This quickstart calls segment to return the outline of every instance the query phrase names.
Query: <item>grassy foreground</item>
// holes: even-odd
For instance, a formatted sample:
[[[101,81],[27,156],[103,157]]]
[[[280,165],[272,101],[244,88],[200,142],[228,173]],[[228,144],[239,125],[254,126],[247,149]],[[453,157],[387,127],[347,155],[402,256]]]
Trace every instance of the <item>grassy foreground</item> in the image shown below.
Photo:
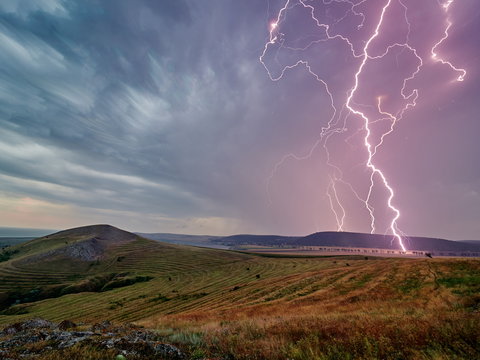
[[[164,341],[178,346],[193,358],[262,359],[480,359],[480,261],[475,259],[418,259],[343,257],[269,257],[218,250],[178,246],[139,239],[112,249],[106,259],[77,267],[61,258],[50,262],[32,263],[10,260],[0,264],[0,291],[6,292],[70,285],[78,286],[95,278],[116,274],[148,280],[96,291],[72,293],[29,303],[21,303],[8,308],[9,315],[0,315],[0,325],[35,317],[41,317],[57,322],[68,319],[78,322],[92,323],[108,319],[117,323],[132,322],[155,330]],[[76,358],[73,352],[82,349],[67,349],[44,359]],[[92,353],[92,359],[111,358],[111,354],[103,354],[101,350],[84,348],[82,354]]]

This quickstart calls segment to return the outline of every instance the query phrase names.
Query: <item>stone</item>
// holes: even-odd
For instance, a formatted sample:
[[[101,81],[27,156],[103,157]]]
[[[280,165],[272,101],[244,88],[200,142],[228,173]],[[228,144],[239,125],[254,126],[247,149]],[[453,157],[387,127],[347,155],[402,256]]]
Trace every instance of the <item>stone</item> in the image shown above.
[[[154,346],[154,350],[156,354],[174,360],[172,359],[178,360],[185,359],[185,355],[176,347],[172,345],[160,343]]]
[[[109,321],[102,321],[104,322],[94,324],[92,327],[92,331],[99,332],[107,332],[112,326],[111,322]]]
[[[77,326],[75,323],[69,320],[64,320],[58,324],[58,329],[61,330],[66,330],[74,328],[78,327]]]

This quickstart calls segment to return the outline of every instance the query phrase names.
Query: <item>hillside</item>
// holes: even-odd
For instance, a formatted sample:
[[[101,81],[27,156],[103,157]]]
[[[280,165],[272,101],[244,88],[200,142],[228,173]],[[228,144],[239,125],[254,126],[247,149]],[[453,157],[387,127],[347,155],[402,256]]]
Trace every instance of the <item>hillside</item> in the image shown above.
[[[186,261],[192,260],[190,264],[182,262],[181,269],[200,266],[208,262],[212,264],[223,263],[243,256],[237,254],[223,253],[211,259],[209,253],[196,248],[187,248],[145,239],[137,235],[106,225],[95,225],[62,231],[8,248],[8,256],[1,259],[0,266],[0,310],[8,309],[11,304],[61,297],[66,294],[88,291],[102,291],[105,287],[110,288],[150,280],[153,273],[157,275],[172,263],[176,264],[177,255]],[[178,270],[172,267],[172,277]],[[161,262],[160,267],[156,267],[157,259]]]
[[[172,233],[135,233],[138,235],[148,239],[164,242],[182,245],[186,245],[206,247],[217,248],[223,248],[225,249],[229,247],[220,244],[219,245],[217,241],[223,237],[218,236],[200,235],[170,234]]]
[[[300,237],[293,237],[274,235],[259,235],[243,234],[235,235],[224,237],[214,240],[215,242],[223,244],[230,246],[249,245],[272,246],[295,245]]]
[[[480,354],[480,261],[476,259],[423,259],[377,258],[358,256],[312,257],[271,257],[221,250],[174,245],[151,240],[107,226],[93,226],[60,232],[19,246],[19,252],[7,261],[0,263],[0,289],[3,305],[0,321],[3,325],[35,317],[41,317],[58,323],[64,319],[90,324],[106,319],[117,323],[134,322],[152,329],[168,343],[179,347],[192,358],[269,359],[294,359],[377,358],[387,359],[410,358],[475,358]],[[63,248],[95,239],[103,246],[95,260],[74,257]],[[76,352],[88,351],[79,346],[58,355],[67,358]],[[50,261],[41,254],[53,252],[56,261]]]
[[[480,240],[462,240],[461,242],[467,243],[470,244],[479,245],[480,247]]]

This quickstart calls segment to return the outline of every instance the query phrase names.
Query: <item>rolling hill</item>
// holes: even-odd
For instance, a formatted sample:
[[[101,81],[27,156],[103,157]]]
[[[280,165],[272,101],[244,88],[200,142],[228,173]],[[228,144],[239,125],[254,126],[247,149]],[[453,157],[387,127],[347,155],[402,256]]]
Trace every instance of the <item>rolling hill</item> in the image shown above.
[[[316,246],[339,247],[366,248],[395,249],[397,250],[401,249],[397,241],[395,241],[391,235],[367,234],[363,233],[337,232],[318,232],[316,233],[302,237],[291,237],[272,235],[236,235],[215,239],[214,242],[224,244],[230,246],[251,245],[266,246]],[[405,243],[408,249],[415,250],[439,252],[443,251],[447,252],[452,251],[456,252],[465,251],[480,252],[480,243],[473,241],[454,241],[442,239],[422,237],[406,236]]]
[[[8,248],[10,256],[0,263],[0,309],[7,310],[14,304],[23,303],[33,303],[37,301],[62,297],[66,295],[87,292],[100,292],[104,290],[154,279],[164,281],[166,276],[171,282],[180,273],[192,273],[207,266],[226,265],[249,256],[224,251],[216,253],[212,250],[179,246],[146,239],[134,234],[106,225],[96,225],[66,230]],[[26,307],[21,306],[12,312],[24,312]],[[74,311],[80,310],[75,306]]]
[[[480,245],[480,240],[462,240],[461,242],[467,243],[469,244]]]
[[[97,225],[63,231],[11,247],[11,257],[0,263],[0,325],[36,317],[58,322],[66,319],[88,323],[109,320],[119,323],[132,322],[154,329],[169,342],[179,346],[194,358],[269,359],[283,359],[386,358],[475,358],[480,352],[480,261],[476,259],[431,259],[377,258],[360,256],[284,257],[260,256],[232,251],[175,245],[152,240],[106,225]]]

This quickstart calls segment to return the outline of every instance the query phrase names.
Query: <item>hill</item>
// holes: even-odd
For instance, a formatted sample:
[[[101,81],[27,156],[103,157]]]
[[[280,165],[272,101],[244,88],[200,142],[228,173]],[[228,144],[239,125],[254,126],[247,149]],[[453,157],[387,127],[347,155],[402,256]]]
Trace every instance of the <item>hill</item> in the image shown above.
[[[161,273],[171,279],[180,271],[201,267],[208,263],[213,266],[230,262],[246,256],[234,253],[224,252],[213,255],[205,249],[179,246],[146,239],[134,234],[106,225],[95,225],[62,231],[10,247],[2,252],[0,259],[0,309],[7,313],[26,312],[27,307],[21,306],[12,310],[10,305],[26,303],[61,297],[65,295],[86,292],[102,292],[115,288],[149,281]]]
[[[68,258],[75,260],[91,261],[96,260],[104,256],[110,248],[138,239],[137,235],[118,229],[109,225],[94,225],[66,230],[32,240],[14,247],[18,252],[16,257],[21,258],[20,262],[37,262],[41,260],[50,261]]]
[[[272,235],[237,235],[216,239],[215,242],[231,246],[251,245],[266,246],[316,246],[339,247],[366,248],[374,248],[398,250],[401,249],[397,241],[390,235],[369,234],[361,233],[339,232],[318,232],[316,233],[302,237],[291,237]],[[407,249],[416,250],[438,252],[458,252],[465,251],[480,252],[480,243],[473,241],[463,242],[434,238],[408,236],[404,238]]]
[[[480,245],[480,240],[462,240],[461,242],[467,243],[469,244]]]
[[[4,248],[0,254],[0,260],[3,261],[13,259],[16,266],[28,266],[29,263],[32,267],[50,269],[57,267],[63,267],[66,265],[72,268],[77,268],[81,271],[86,271],[86,265],[88,261],[94,261],[105,257],[111,249],[132,241],[139,239],[137,235],[115,228],[109,225],[94,225],[61,231],[56,233]]]
[[[0,264],[0,296],[3,300],[0,324],[9,324],[38,316],[57,323],[66,319],[87,324],[108,320],[120,325],[130,321],[151,329],[166,342],[179,347],[192,359],[207,358],[251,359],[299,359],[371,358],[394,359],[445,358],[472,359],[480,356],[480,261],[476,259],[431,259],[377,258],[358,256],[303,257],[270,257],[222,250],[175,245],[152,240],[103,225],[67,230],[14,247],[19,252]],[[71,252],[62,250],[76,244],[87,242],[96,238],[102,250],[96,253],[95,260],[73,256]],[[54,355],[45,350],[45,359],[58,359],[100,350],[85,343],[75,345]],[[28,349],[43,349],[45,345],[38,344]],[[53,259],[45,258],[44,253],[53,254]],[[111,353],[105,352],[104,356],[111,358]]]
[[[294,237],[274,235],[261,235],[241,234],[218,238],[214,242],[230,246],[248,245],[271,246],[295,245],[300,237]]]
[[[360,233],[338,232],[322,232],[309,235],[298,239],[297,242],[300,245],[310,246],[314,245],[319,246],[335,246],[356,247],[375,248],[400,249],[398,242],[390,235],[366,234]],[[480,246],[456,241],[434,238],[408,236],[404,237],[406,247],[413,250],[434,251],[480,251]]]

